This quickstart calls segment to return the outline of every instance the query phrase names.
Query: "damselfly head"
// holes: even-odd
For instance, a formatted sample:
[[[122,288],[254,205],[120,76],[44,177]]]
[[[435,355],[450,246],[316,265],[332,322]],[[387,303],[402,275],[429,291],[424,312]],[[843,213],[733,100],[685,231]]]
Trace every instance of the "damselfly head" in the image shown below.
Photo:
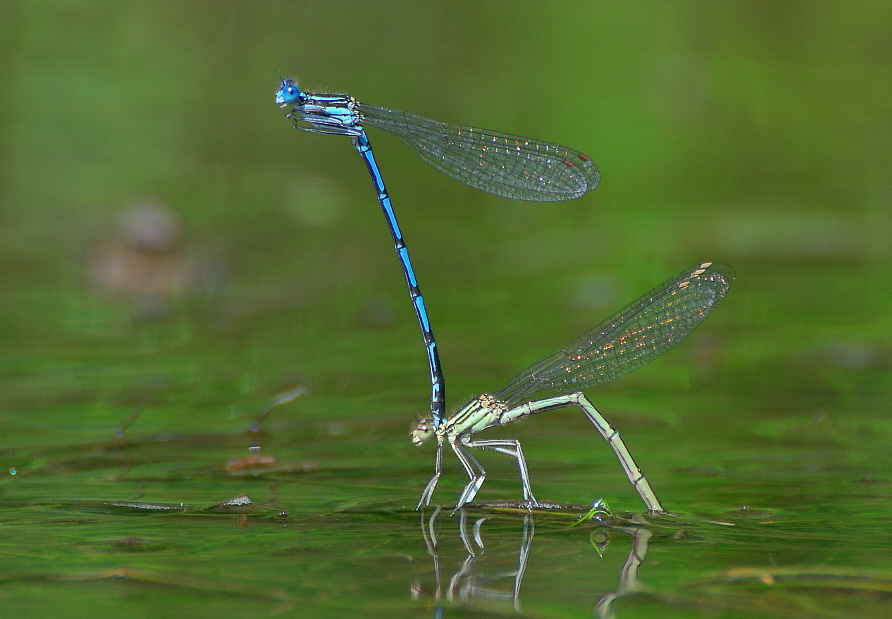
[[[410,437],[414,446],[420,446],[434,436],[435,432],[435,426],[432,418],[419,418],[413,426],[410,432]]]
[[[279,89],[276,93],[276,104],[283,108],[297,103],[301,96],[301,93],[296,83],[290,78],[285,78],[281,80]]]

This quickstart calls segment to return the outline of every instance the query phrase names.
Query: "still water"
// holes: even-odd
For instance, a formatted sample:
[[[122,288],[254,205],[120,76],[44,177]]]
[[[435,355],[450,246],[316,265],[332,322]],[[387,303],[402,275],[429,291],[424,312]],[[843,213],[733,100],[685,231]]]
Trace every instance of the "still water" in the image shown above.
[[[739,617],[889,616],[892,603],[889,519],[892,368],[892,170],[889,18],[880,3],[796,5],[578,3],[454,5],[348,3],[337,16],[323,3],[139,3],[13,3],[0,31],[0,430],[0,606],[19,616],[494,616]],[[719,308],[686,341],[649,366],[585,393],[622,435],[669,514],[649,515],[605,442],[577,409],[556,410],[479,436],[521,440],[540,509],[523,509],[515,460],[483,452],[488,478],[473,504],[450,516],[466,477],[450,456],[430,509],[413,509],[434,468],[434,449],[411,445],[408,430],[429,405],[427,362],[388,233],[361,161],[347,139],[296,132],[272,102],[281,71],[317,91],[348,92],[372,104],[566,143],[591,155],[604,177],[596,192],[560,205],[520,203],[482,194],[434,172],[394,137],[370,135],[413,259],[440,349],[449,411],[504,382],[680,270],[708,259],[730,263],[738,278]],[[609,507],[586,519],[598,499]]]

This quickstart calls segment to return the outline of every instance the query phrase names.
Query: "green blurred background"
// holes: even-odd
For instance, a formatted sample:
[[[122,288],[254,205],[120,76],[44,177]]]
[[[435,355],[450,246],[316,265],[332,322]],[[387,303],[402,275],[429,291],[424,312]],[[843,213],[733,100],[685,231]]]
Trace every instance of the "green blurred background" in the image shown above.
[[[426,613],[436,604],[430,591],[411,601],[409,582],[434,579],[413,506],[432,469],[432,451],[411,448],[406,430],[429,407],[426,359],[400,271],[368,175],[348,139],[296,132],[272,100],[281,73],[312,92],[346,92],[366,102],[567,144],[592,156],[603,176],[598,190],[570,203],[517,203],[478,192],[431,170],[396,138],[378,132],[370,136],[409,246],[439,345],[450,409],[502,383],[666,278],[707,259],[731,263],[739,279],[720,308],[690,339],[663,359],[588,396],[620,430],[668,510],[691,516],[684,526],[701,544],[685,546],[672,522],[640,572],[652,588],[647,600],[628,601],[631,613],[746,615],[755,611],[729,579],[707,595],[690,583],[743,566],[876,570],[869,600],[849,590],[824,600],[821,586],[758,596],[761,614],[778,615],[849,610],[885,615],[892,568],[874,549],[888,541],[892,309],[892,13],[887,2],[447,2],[153,2],[13,2],[4,5],[0,31],[0,469],[9,473],[1,483],[0,602],[23,614],[45,615],[47,599],[66,600],[74,613],[151,615],[157,612],[264,614],[299,608],[333,616],[365,610],[374,616]],[[587,504],[603,495],[615,509],[641,513],[642,506],[604,443],[578,412],[568,409],[493,434],[523,439],[537,497]],[[615,582],[631,541],[617,531],[606,569],[583,536],[559,536],[531,562],[524,591],[529,615],[587,612]],[[254,528],[226,517],[192,518],[187,514],[244,492],[294,519],[290,529],[262,511]],[[519,497],[512,461],[484,456],[490,475],[479,499]],[[190,506],[186,515],[138,518],[107,503],[127,499]],[[300,383],[311,392],[271,413],[259,435],[247,429],[265,402]],[[257,443],[277,462],[251,471],[225,466]],[[451,505],[462,485],[462,472],[450,461],[436,500]],[[521,521],[509,519],[489,533],[515,554]],[[745,544],[710,526],[718,517],[739,527],[759,513]],[[110,585],[105,578],[124,565],[141,575]],[[461,560],[454,521],[444,520],[447,537]]]

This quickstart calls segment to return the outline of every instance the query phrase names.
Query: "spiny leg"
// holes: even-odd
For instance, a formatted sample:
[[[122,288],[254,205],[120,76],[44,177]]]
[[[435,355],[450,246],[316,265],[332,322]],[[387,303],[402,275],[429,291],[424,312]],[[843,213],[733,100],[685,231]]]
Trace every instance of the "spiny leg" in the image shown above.
[[[532,494],[529,478],[528,470],[519,441],[506,439],[507,440],[482,440],[469,442],[465,444],[468,447],[477,448],[499,452],[516,458],[520,474],[524,499],[531,502],[535,507],[539,504]]]
[[[457,504],[453,514],[474,498],[485,480],[486,472],[478,460],[461,444],[457,442],[449,442],[457,457],[464,468],[470,480],[461,493]]]
[[[437,451],[435,459],[435,473],[426,486],[416,507],[416,510],[420,509],[423,505],[429,505],[432,496],[437,486],[442,473],[443,455],[443,450],[442,443],[439,443],[437,447]]]
[[[610,425],[585,396],[579,392],[563,395],[527,403],[505,412],[502,416],[502,425],[529,415],[572,405],[579,407],[613,449],[629,479],[651,512],[665,512],[658,498],[638,466],[616,429]]]

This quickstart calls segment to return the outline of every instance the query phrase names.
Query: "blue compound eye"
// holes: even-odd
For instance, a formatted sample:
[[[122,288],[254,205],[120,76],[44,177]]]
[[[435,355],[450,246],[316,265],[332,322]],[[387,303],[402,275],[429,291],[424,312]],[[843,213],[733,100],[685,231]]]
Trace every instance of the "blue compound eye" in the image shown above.
[[[299,101],[302,95],[294,80],[290,78],[281,79],[279,90],[276,94],[276,103],[280,105],[293,104]]]

